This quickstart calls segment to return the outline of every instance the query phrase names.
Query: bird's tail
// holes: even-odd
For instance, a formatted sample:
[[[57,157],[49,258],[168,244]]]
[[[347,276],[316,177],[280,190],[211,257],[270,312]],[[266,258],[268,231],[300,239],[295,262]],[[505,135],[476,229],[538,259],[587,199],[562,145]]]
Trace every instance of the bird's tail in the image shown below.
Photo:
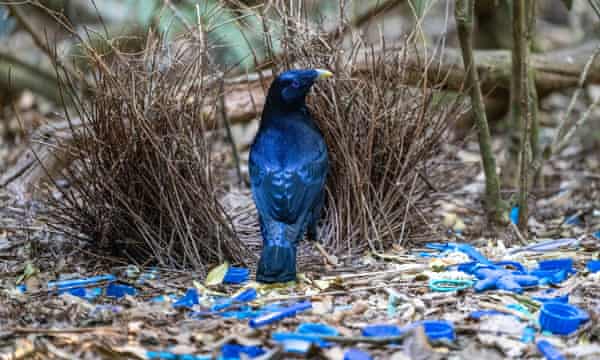
[[[273,221],[269,221],[263,228],[263,247],[257,269],[256,279],[260,282],[267,283],[286,282],[296,280],[296,244],[297,230],[295,226]]]

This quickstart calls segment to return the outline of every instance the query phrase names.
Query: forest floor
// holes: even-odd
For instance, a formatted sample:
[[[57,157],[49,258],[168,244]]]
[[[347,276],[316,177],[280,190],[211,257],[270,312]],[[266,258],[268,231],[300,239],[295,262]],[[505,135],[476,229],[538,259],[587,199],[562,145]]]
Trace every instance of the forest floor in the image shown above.
[[[61,234],[51,231],[44,222],[43,202],[28,200],[4,189],[0,191],[0,359],[42,358],[61,359],[118,358],[206,359],[215,358],[294,358],[367,359],[348,349],[361,349],[375,359],[473,359],[540,358],[548,343],[568,358],[600,359],[600,274],[597,270],[600,247],[600,158],[597,141],[572,145],[564,154],[546,165],[547,187],[532,194],[531,243],[523,244],[515,225],[502,229],[488,227],[480,203],[483,181],[481,174],[460,177],[464,182],[448,193],[437,194],[436,218],[448,231],[442,243],[471,244],[490,261],[513,261],[525,266],[517,275],[514,262],[497,271],[527,287],[523,292],[493,289],[477,292],[472,288],[488,281],[502,288],[501,282],[474,277],[474,269],[449,270],[452,266],[472,261],[467,247],[448,248],[441,252],[423,244],[413,248],[394,247],[382,254],[368,253],[346,265],[324,254],[322,271],[302,271],[295,283],[265,286],[248,280],[233,285],[225,265],[218,266],[206,279],[190,272],[123,264],[90,252],[88,248],[71,243],[66,253]],[[583,310],[589,316],[569,335],[552,334],[539,322],[541,299],[567,297],[570,304]],[[479,161],[476,143],[468,142],[463,145],[445,147],[455,160],[469,167]],[[543,103],[541,113],[550,119],[569,99],[564,94]],[[417,326],[421,320],[445,320],[453,326],[453,332],[434,335],[434,325]],[[83,279],[105,274],[99,281],[63,288],[49,281]],[[20,142],[13,146],[2,145],[2,169],[7,169]],[[308,300],[311,306],[270,323],[268,319],[299,303],[305,306]],[[572,259],[572,270],[552,268],[551,259]],[[544,281],[532,287],[517,276],[535,274]],[[437,287],[464,285],[465,289],[445,291]],[[542,263],[546,276],[534,272]],[[310,329],[307,322],[327,325]],[[374,328],[368,326],[383,324],[394,326]]]

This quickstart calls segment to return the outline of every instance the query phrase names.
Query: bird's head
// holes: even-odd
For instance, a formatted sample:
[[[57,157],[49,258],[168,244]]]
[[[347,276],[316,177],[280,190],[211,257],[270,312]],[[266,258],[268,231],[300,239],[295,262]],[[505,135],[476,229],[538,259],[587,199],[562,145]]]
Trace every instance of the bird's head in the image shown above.
[[[278,104],[287,107],[294,107],[304,105],[306,96],[312,86],[317,80],[332,77],[333,75],[330,71],[318,69],[296,69],[284,72],[277,77],[273,82],[270,87],[267,101],[273,104]]]

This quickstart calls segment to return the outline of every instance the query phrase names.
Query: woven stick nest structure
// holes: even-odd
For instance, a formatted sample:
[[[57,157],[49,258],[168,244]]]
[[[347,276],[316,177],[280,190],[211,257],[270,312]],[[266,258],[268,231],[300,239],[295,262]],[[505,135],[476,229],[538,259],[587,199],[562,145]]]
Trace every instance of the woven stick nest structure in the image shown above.
[[[222,150],[217,149],[214,140],[218,133],[207,129],[204,120],[217,110],[221,75],[212,68],[202,44],[197,44],[196,38],[189,38],[178,54],[166,55],[163,41],[151,41],[142,54],[113,56],[111,61],[99,63],[95,70],[95,88],[89,101],[77,102],[82,125],[73,131],[74,140],[63,146],[74,162],[63,174],[71,184],[62,200],[52,201],[56,226],[86,235],[94,245],[134,259],[170,266],[189,267],[204,273],[208,266],[224,260],[254,266],[262,243],[255,209],[248,188],[232,191],[231,181],[226,178]],[[339,256],[356,255],[368,249],[379,252],[394,244],[404,246],[417,235],[424,237],[437,229],[427,224],[432,202],[427,195],[445,170],[438,161],[448,126],[466,110],[459,97],[450,97],[423,77],[420,86],[404,86],[405,78],[415,74],[406,70],[406,52],[414,42],[408,40],[401,46],[372,48],[359,40],[343,41],[328,33],[314,32],[302,21],[291,22],[286,18],[286,32],[277,40],[284,51],[272,60],[276,72],[291,68],[327,68],[335,73],[334,80],[318,84],[309,96],[309,107],[328,144],[331,162],[325,210],[319,232],[320,241],[328,252]],[[300,247],[298,264],[301,270],[323,262],[313,244],[305,241]],[[267,45],[274,42],[266,33]]]

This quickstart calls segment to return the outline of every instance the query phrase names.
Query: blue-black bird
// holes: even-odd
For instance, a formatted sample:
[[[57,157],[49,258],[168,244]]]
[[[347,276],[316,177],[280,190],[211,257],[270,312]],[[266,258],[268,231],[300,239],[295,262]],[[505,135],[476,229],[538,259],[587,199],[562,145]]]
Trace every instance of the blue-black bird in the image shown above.
[[[251,147],[249,162],[250,182],[255,203],[258,210],[263,246],[257,270],[257,281],[269,283],[296,280],[296,248],[306,231],[311,238],[316,239],[316,228],[324,202],[324,187],[329,165],[327,147],[320,131],[313,121],[305,102],[305,97],[316,80],[331,77],[332,73],[324,69],[289,70],[281,74],[271,84],[264,107],[258,132]]]

